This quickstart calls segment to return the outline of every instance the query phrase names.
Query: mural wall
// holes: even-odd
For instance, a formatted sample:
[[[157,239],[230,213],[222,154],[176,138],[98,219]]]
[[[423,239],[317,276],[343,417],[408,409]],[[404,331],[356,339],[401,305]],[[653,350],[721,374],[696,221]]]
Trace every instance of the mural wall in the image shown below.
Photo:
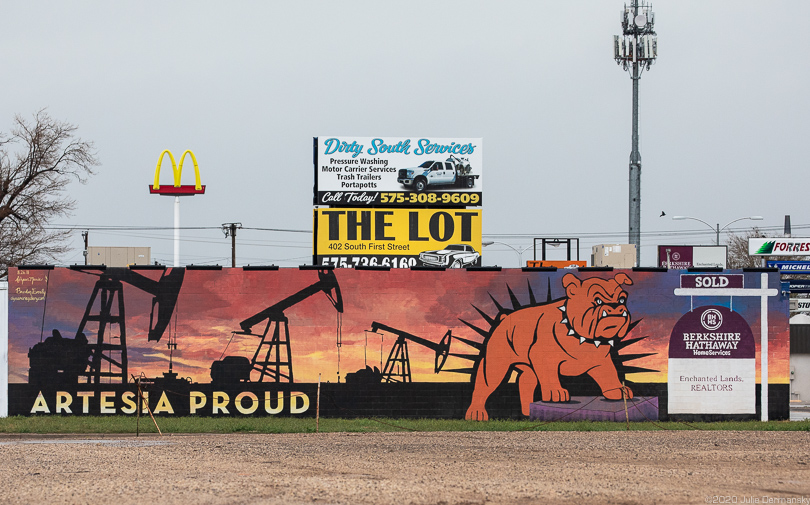
[[[744,377],[690,373],[688,361],[678,362],[678,413],[689,413],[691,404],[703,406],[704,383],[723,383],[715,395],[743,380],[747,396],[726,413],[694,409],[701,416],[732,413],[757,419],[760,376],[760,330],[763,306],[767,311],[770,418],[788,416],[789,352],[788,301],[780,296],[729,296],[717,286],[705,292],[682,288],[686,271],[604,270],[585,269],[556,271],[295,269],[89,268],[11,270],[9,276],[9,414],[136,414],[136,377],[142,380],[150,409],[159,415],[314,415],[316,385],[321,379],[321,415],[469,418],[548,417],[560,409],[599,410],[591,418],[602,418],[626,398],[632,405],[644,403],[648,416],[667,420],[671,339],[687,340],[677,357],[688,349],[700,349],[700,357],[722,358],[724,346],[736,346],[732,330],[718,336],[700,325],[701,315],[685,334],[673,332],[681,319],[690,314],[734,315],[734,328],[745,327],[745,363],[753,363]],[[779,290],[779,273],[729,272],[735,288]]]

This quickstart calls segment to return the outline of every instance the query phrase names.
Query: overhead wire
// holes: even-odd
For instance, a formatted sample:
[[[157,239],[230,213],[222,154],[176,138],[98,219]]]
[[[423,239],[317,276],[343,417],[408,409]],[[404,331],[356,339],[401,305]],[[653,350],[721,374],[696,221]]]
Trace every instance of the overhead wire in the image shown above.
[[[170,231],[176,228],[172,226],[144,226],[140,225],[136,226],[112,225],[84,225],[80,224],[70,225],[59,224],[55,225],[47,225],[42,228],[52,230],[72,230],[77,229],[101,231],[102,230],[133,230],[150,231],[165,230]],[[252,230],[282,232],[297,233],[311,233],[313,230],[274,228],[252,227],[242,227],[241,230]],[[178,228],[181,230],[222,230],[222,225],[217,226],[182,226]]]
[[[299,242],[297,246],[295,242],[287,241],[281,241],[277,242],[273,241],[253,240],[248,239],[244,240],[240,239],[239,243],[244,246],[267,247],[294,248],[311,248],[311,242]],[[105,232],[98,235],[102,235],[130,237],[151,239],[165,241],[174,241],[173,237],[168,235],[131,234],[110,232]],[[192,243],[215,244],[221,244],[223,240],[196,236],[181,236],[181,242]]]
[[[622,237],[626,235],[626,230],[621,231],[581,232],[570,232],[560,233],[541,231],[526,233],[483,233],[482,237],[505,238],[536,238],[540,237],[577,238],[581,239]],[[55,225],[43,227],[48,230],[60,231],[73,230],[82,230],[116,232],[137,231],[174,231],[175,227],[159,226],[132,226],[78,225]],[[666,237],[716,234],[717,230],[702,228],[698,229],[641,231],[641,237]],[[312,234],[313,230],[257,227],[243,227],[242,230],[249,230],[285,233],[297,233]],[[222,226],[185,226],[177,228],[181,231],[198,230],[221,230]],[[755,228],[765,233],[782,231],[782,226],[764,226]],[[750,226],[720,230],[729,233],[738,233],[752,229]],[[202,237],[192,238],[181,236],[181,240],[192,242],[196,240],[204,242],[213,242]],[[794,224],[791,229],[798,230],[810,229],[810,224]],[[164,238],[159,236],[132,235],[141,238]],[[169,237],[165,240],[174,240]]]
[[[173,232],[176,228],[169,226],[118,225],[76,225],[54,224],[43,228],[56,231],[83,230],[93,231],[100,235],[153,240],[164,242],[174,241],[174,237],[160,232]],[[564,233],[544,232],[518,233],[483,233],[482,238],[506,239],[531,241],[544,237],[567,238],[578,238],[587,251],[590,245],[607,242],[623,244],[626,240],[626,231],[601,231],[597,232],[568,232]],[[683,230],[657,230],[641,232],[641,237],[647,239],[666,237],[674,241],[695,237],[714,238],[718,230],[706,228],[691,228]],[[310,250],[312,246],[311,241],[280,240],[275,238],[270,240],[240,237],[239,246],[269,248]],[[242,257],[242,262],[247,261],[265,263],[309,261],[312,255],[303,255],[289,258]],[[256,227],[245,227],[241,229],[262,232],[306,234],[311,235],[313,230],[304,229]],[[221,244],[222,240],[196,234],[181,236],[180,241],[187,244]],[[228,258],[192,255],[184,255],[199,264],[217,264],[221,261],[226,263]],[[222,225],[217,226],[188,226],[178,227],[182,231],[199,231],[222,230]],[[782,226],[759,226],[755,228],[765,234],[779,234],[782,230]],[[740,227],[721,230],[726,233],[740,233],[749,231],[755,227]],[[810,224],[793,224],[793,232],[810,229]],[[657,244],[644,243],[641,247],[645,249],[657,247]],[[496,247],[492,247],[491,251],[502,251]],[[155,256],[159,258],[163,253],[158,252]]]
[[[611,232],[575,233],[570,232],[562,233],[545,232],[527,233],[485,233],[481,235],[485,237],[506,238],[532,238],[545,237],[568,238],[604,238],[620,236],[626,236],[628,231]],[[661,230],[641,232],[642,237],[673,236],[706,235],[716,235],[717,230],[705,228],[703,229],[671,230]],[[774,232],[779,233],[784,229],[780,226],[774,226],[770,227],[755,227],[760,231],[765,233]],[[753,229],[750,227],[743,227],[741,228],[728,228],[720,231],[737,233],[747,231]],[[792,230],[810,229],[810,225],[793,225]]]

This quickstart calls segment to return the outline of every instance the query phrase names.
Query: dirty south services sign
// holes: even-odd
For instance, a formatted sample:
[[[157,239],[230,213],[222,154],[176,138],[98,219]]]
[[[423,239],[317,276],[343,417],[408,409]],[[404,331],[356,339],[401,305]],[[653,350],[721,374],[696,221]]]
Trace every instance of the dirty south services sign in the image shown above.
[[[423,207],[439,208],[480,207],[482,203],[483,173],[482,168],[482,138],[381,137],[320,136],[314,139],[314,205],[337,207]]]

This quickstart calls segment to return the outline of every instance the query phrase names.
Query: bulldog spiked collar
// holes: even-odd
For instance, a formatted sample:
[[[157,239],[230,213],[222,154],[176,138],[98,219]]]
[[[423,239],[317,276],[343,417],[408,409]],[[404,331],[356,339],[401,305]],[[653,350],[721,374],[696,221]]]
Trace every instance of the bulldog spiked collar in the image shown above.
[[[562,313],[562,318],[561,322],[567,327],[567,336],[572,336],[579,339],[580,346],[584,343],[588,343],[593,345],[597,348],[603,344],[607,344],[613,347],[614,345],[614,338],[609,339],[601,337],[596,337],[592,339],[589,339],[576,333],[571,324],[567,315],[565,305],[560,305],[559,309]]]

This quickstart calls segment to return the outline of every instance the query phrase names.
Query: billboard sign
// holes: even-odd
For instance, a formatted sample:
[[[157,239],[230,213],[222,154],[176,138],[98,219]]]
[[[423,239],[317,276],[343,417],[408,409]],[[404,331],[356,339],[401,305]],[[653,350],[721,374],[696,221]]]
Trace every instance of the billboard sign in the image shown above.
[[[480,209],[416,209],[323,208],[314,210],[315,241],[314,246],[314,263],[318,265],[330,265],[339,267],[372,266],[407,268],[414,266],[429,266],[455,268],[481,265],[482,223]]]
[[[810,238],[775,238],[770,237],[766,238],[749,238],[748,254],[754,256],[806,256],[810,255]]]
[[[797,293],[810,293],[810,280],[802,279],[789,279],[791,280],[782,281],[782,291],[786,292]]]
[[[756,344],[750,326],[740,314],[722,306],[703,306],[686,313],[674,326],[670,337],[668,367],[668,410],[670,414],[755,414],[756,358]]]
[[[790,298],[790,312],[810,312],[810,299],[806,298]]]
[[[686,246],[658,245],[658,264],[660,267],[678,270],[678,269],[697,268],[726,268],[727,246]]]
[[[810,273],[810,262],[804,261],[776,261],[770,260],[766,262],[767,268],[778,268],[781,273],[794,274],[792,273],[800,274],[806,274]]]
[[[314,168],[315,174],[314,205],[388,207],[466,207],[482,205],[483,174],[482,169],[482,138],[421,138],[391,137],[383,138],[363,137],[323,136],[314,138]]]

